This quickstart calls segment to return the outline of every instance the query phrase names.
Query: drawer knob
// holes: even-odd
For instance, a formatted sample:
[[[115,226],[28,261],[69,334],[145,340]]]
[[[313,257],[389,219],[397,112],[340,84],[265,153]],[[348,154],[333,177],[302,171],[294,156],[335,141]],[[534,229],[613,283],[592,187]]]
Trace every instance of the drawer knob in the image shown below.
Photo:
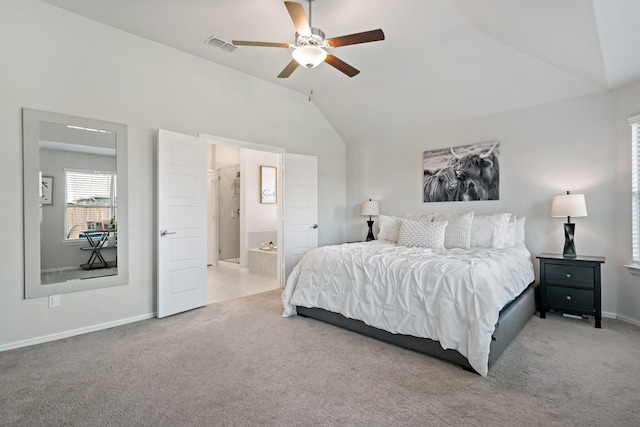
[[[570,273],[566,273],[565,276],[567,278],[571,278],[571,274]]]
[[[567,295],[566,298],[567,300],[571,300],[573,298],[569,295]]]

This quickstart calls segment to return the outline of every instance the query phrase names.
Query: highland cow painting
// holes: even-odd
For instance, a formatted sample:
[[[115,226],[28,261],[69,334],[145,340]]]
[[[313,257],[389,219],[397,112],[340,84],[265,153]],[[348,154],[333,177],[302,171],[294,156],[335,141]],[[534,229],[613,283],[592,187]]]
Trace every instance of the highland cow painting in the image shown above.
[[[423,176],[423,202],[465,201],[486,200],[499,200],[499,141],[488,142],[428,151],[423,152],[424,171]]]

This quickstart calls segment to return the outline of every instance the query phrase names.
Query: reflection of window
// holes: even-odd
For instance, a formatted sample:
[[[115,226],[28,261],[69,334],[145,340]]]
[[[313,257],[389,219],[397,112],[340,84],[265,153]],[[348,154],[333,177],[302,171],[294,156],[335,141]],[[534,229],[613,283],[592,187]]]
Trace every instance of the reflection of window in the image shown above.
[[[65,195],[66,199],[65,220],[65,239],[76,239],[80,237],[81,231],[86,229],[89,221],[96,222],[109,221],[117,217],[117,206],[116,173],[109,171],[97,171],[73,169],[65,169]]]

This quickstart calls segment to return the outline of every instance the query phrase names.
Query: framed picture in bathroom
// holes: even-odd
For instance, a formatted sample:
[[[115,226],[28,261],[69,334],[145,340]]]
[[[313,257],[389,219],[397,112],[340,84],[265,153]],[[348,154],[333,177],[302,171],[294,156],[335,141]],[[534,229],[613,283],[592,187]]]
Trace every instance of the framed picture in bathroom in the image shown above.
[[[269,204],[269,203],[273,204],[277,203],[277,168],[269,166],[260,166],[260,203]]]

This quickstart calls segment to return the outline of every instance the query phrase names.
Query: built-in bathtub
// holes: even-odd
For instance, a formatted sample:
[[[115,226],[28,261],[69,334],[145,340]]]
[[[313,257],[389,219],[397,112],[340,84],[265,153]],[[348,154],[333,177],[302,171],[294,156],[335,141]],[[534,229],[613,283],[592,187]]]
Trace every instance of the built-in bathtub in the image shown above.
[[[272,231],[247,232],[248,254],[248,265],[250,273],[258,274],[276,278],[277,276],[277,248],[269,248],[269,243],[276,247],[277,237],[277,231]]]
[[[249,269],[250,273],[258,274],[276,278],[277,276],[277,250],[271,250],[267,251],[259,249],[249,249]]]

